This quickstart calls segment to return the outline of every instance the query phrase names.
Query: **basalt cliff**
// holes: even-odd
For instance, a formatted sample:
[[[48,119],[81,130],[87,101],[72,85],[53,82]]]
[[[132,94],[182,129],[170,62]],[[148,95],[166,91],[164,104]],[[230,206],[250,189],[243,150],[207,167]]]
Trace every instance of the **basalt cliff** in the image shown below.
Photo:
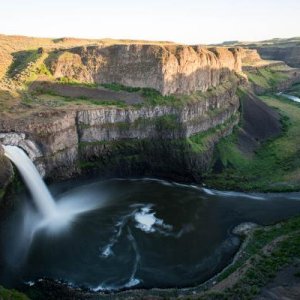
[[[38,166],[42,174],[52,178],[73,176],[89,168],[101,170],[105,174],[112,175],[116,173],[130,175],[131,170],[136,170],[137,174],[141,175],[145,172],[151,173],[151,169],[158,172],[172,168],[179,174],[186,177],[192,168],[198,168],[200,173],[207,167],[214,143],[222,136],[229,133],[238,120],[239,99],[235,94],[236,88],[236,82],[231,86],[208,98],[178,107],[170,105],[162,105],[135,107],[92,107],[70,108],[34,113],[22,118],[4,120],[0,121],[1,132],[0,139],[3,144],[16,145],[25,150]],[[197,158],[194,162],[189,155],[193,152],[193,143],[186,140],[192,137],[218,127],[223,127],[216,131],[202,148],[195,152]],[[197,160],[199,167],[195,165]]]
[[[158,176],[181,180],[201,181],[202,176],[210,169],[216,142],[223,137],[230,134],[240,119],[240,101],[236,91],[239,86],[247,84],[247,76],[243,69],[247,61],[262,61],[256,51],[250,49],[215,47],[211,48],[196,46],[132,44],[105,45],[101,44],[89,45],[77,47],[45,47],[28,51],[19,51],[13,53],[14,61],[0,82],[1,96],[0,142],[5,145],[15,145],[21,147],[32,159],[44,177],[55,180],[95,172],[101,176]],[[12,172],[11,164],[4,158],[1,150],[0,188],[4,188],[10,180]]]
[[[257,50],[259,54],[262,58],[267,60],[282,61],[288,65],[295,68],[300,68],[300,37],[295,37],[293,38],[278,38],[257,42],[226,42],[222,45],[229,45],[237,47],[244,47],[248,48],[252,50]]]
[[[102,84],[109,83],[117,83],[132,87],[137,87],[152,88],[159,91],[163,95],[176,93],[187,94],[197,91],[205,91],[209,88],[219,85],[230,73],[234,72],[241,73],[242,67],[242,49],[213,48],[209,49],[202,47],[179,46],[137,45],[115,45],[107,47],[92,46],[75,48],[65,51],[54,51],[49,58],[49,67],[55,78],[66,77],[82,82]]]

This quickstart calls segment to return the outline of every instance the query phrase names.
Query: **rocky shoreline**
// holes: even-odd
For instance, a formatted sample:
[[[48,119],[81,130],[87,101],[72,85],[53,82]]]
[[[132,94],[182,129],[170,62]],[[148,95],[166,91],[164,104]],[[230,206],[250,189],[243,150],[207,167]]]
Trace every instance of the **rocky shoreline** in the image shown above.
[[[126,289],[118,291],[90,292],[88,289],[74,286],[62,281],[42,278],[33,283],[34,282],[27,283],[27,285],[22,287],[22,291],[26,293],[35,293],[39,291],[49,300],[56,299],[57,296],[62,297],[65,299],[111,299],[112,297],[115,299],[142,299],[165,299],[166,297],[171,299],[181,297],[179,298],[192,297],[192,298],[201,296],[213,288],[220,282],[222,281],[222,276],[244,256],[244,250],[248,245],[251,240],[253,232],[260,227],[256,224],[250,223],[241,223],[232,230],[232,233],[240,237],[242,241],[238,250],[232,258],[230,263],[222,270],[206,281],[193,287],[170,288],[132,289]]]

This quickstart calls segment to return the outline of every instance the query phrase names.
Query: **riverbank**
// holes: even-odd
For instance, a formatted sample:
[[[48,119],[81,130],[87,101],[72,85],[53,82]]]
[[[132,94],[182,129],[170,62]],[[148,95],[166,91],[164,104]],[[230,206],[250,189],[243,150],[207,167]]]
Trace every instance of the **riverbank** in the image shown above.
[[[294,281],[299,278],[300,266],[299,262],[300,258],[299,252],[300,242],[299,227],[300,229],[300,216],[266,227],[257,227],[250,231],[235,256],[231,264],[226,267],[218,274],[206,282],[194,287],[177,289],[177,288],[166,289],[132,290],[112,294],[100,293],[91,293],[56,282],[45,280],[37,282],[34,289],[30,288],[28,295],[31,299],[38,299],[42,296],[50,300],[57,299],[57,295],[64,295],[64,299],[110,299],[113,297],[115,299],[174,299],[179,297],[183,299],[199,299],[203,300],[216,299],[253,299],[261,294],[267,293],[265,287],[272,286],[273,281],[277,279],[276,274],[280,273],[283,279],[287,270],[293,269],[293,275]],[[281,289],[278,296],[284,295],[285,290]],[[284,288],[288,290],[289,284],[285,284]],[[295,284],[292,281],[290,285]]]
[[[300,190],[300,133],[300,107],[283,97],[266,94],[260,98],[264,103],[251,94],[251,90],[260,94],[284,90],[298,78],[298,71],[282,64],[245,66],[245,58],[240,50],[188,48],[183,47],[126,46],[120,45],[109,49],[118,49],[120,53],[127,53],[126,48],[134,48],[128,55],[140,54],[142,64],[137,69],[135,62],[120,68],[124,62],[123,55],[119,65],[114,63],[119,56],[114,52],[108,69],[102,67],[97,60],[85,59],[103,57],[102,48],[89,47],[87,56],[87,48],[63,50],[38,49],[17,55],[7,74],[9,75],[2,83],[0,104],[3,115],[2,133],[19,133],[14,144],[21,147],[21,143],[29,143],[29,148],[37,151],[30,153],[46,178],[57,180],[95,172],[109,176],[139,174],[146,176],[174,177],[174,180],[204,182],[209,186],[225,190],[286,191]],[[127,299],[158,299],[173,298],[222,299],[243,298],[252,299],[261,293],[261,288],[271,281],[277,272],[291,266],[296,275],[299,244],[299,218],[295,218],[270,227],[254,229],[246,238],[232,262],[220,273],[203,284],[188,288],[182,288],[209,278],[228,264],[239,247],[239,243],[223,265],[208,276],[197,281],[190,266],[187,273],[178,284],[180,288],[141,290],[130,290],[122,292],[95,293],[59,282],[43,279],[37,281],[34,286],[25,288],[24,292],[32,299]],[[244,119],[229,138],[224,139],[215,147],[220,138],[229,135],[239,120],[243,105],[243,93],[236,95],[237,85],[241,90],[249,83],[244,92],[248,95],[249,121],[255,124],[257,135],[248,135],[255,145],[251,151],[244,151],[239,143]],[[219,220],[225,220],[232,212],[241,217],[241,209],[233,204],[224,219],[219,214],[209,218],[202,225],[203,230],[216,226],[220,235],[221,226]],[[174,267],[182,263],[183,257],[193,248],[198,258],[205,243],[197,247],[196,241],[201,241],[198,228],[196,237],[188,236],[187,250]],[[99,70],[108,78],[105,86],[100,82],[96,86],[87,70]],[[197,53],[214,59],[217,65],[210,63],[203,70],[202,63],[190,65],[185,62],[198,61]],[[0,288],[0,299],[23,299],[21,294]],[[254,202],[255,210],[260,213],[266,211],[265,217],[271,215],[271,206],[263,208]],[[160,77],[159,67],[162,57],[168,78]],[[180,212],[174,215],[177,220],[187,206],[186,197],[179,197],[185,200],[184,205],[178,205]],[[75,274],[80,276],[79,259],[74,258]],[[156,273],[152,277],[159,281],[151,286],[164,287]],[[215,149],[215,161],[212,171],[208,170]],[[168,207],[172,204],[170,193],[165,193]],[[0,199],[7,186],[6,181],[0,188]],[[239,75],[230,77],[232,67]],[[178,62],[178,69],[173,75],[173,66]],[[50,270],[46,263],[39,263],[46,270]],[[231,196],[226,199],[227,206],[232,201]],[[88,252],[89,241],[82,252]],[[87,62],[92,68],[87,68],[82,62]],[[182,282],[187,278],[192,280],[187,284]],[[38,85],[29,87],[33,80]],[[249,218],[249,209],[243,218]],[[105,279],[111,278],[105,270]],[[213,235],[213,229],[209,229],[209,236]],[[168,248],[165,242],[161,250]],[[171,253],[179,246],[177,242]],[[211,205],[216,205],[216,201],[210,201]],[[185,77],[178,70],[184,70]],[[283,211],[287,203],[283,201]],[[175,59],[166,65],[170,58]],[[131,242],[133,236],[128,232]],[[119,264],[117,274],[122,268]],[[212,245],[206,237],[206,243]],[[276,107],[275,112],[269,107]],[[40,260],[42,254],[37,252]],[[248,75],[248,83],[244,75]],[[174,96],[175,91],[180,93]]]
[[[261,293],[262,288],[273,280],[278,272],[289,266],[293,265],[296,269],[293,277],[298,278],[300,269],[299,260],[300,256],[298,250],[300,246],[300,237],[299,233],[300,223],[300,216],[269,227],[254,229],[245,241],[238,254],[236,261],[219,275],[220,281],[215,284],[208,293],[198,299],[213,299],[215,295],[219,299],[232,299],[233,297],[237,299],[252,299]]]

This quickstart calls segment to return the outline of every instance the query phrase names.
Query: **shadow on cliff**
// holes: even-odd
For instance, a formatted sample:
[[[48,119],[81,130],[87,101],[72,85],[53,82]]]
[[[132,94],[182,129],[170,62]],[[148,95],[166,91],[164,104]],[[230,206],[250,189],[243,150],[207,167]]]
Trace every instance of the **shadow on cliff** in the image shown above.
[[[67,50],[78,58],[80,61],[79,65],[89,73],[87,77],[92,78],[94,82],[101,84],[108,83],[118,83],[126,86],[156,89],[164,95],[175,94],[187,94],[198,90],[204,91],[211,87],[216,86],[231,74],[241,71],[241,64],[240,55],[233,49],[208,49],[204,47],[178,46],[169,46],[147,45],[132,44],[128,45],[115,45],[104,47],[95,46],[81,47],[77,47]],[[75,79],[80,80],[82,73],[77,70],[67,62],[62,61],[61,63],[65,64],[64,68],[56,66],[52,71],[55,73],[55,69],[60,71],[61,75],[68,77],[68,71]],[[56,54],[63,54],[62,50]],[[58,62],[57,56],[54,61]]]
[[[25,71],[29,64],[33,62],[39,57],[40,53],[36,50],[22,50],[24,51],[19,51],[12,53],[13,58],[13,62],[12,63],[9,67],[7,71],[7,75],[10,77],[13,77],[18,74],[24,71]]]
[[[241,98],[242,121],[238,136],[238,145],[241,151],[245,153],[252,153],[258,148],[260,144],[266,141],[279,135],[282,131],[282,127],[280,114],[274,109],[270,107],[260,100],[258,97],[251,93],[248,93],[243,95]]]
[[[213,68],[209,66],[205,66],[197,69],[188,75],[182,73],[178,73],[165,83],[165,85],[171,93],[182,95],[187,94],[192,94],[195,92],[200,91],[204,92],[209,91],[214,88],[227,81],[237,82],[239,77],[233,78],[237,73],[230,69],[225,67],[219,68]]]

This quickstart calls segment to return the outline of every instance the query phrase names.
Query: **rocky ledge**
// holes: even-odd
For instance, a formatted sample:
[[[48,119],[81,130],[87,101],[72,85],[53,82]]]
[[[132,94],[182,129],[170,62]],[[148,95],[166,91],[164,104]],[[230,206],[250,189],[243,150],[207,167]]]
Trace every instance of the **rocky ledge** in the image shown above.
[[[208,169],[212,157],[214,144],[222,137],[230,133],[239,119],[239,100],[235,93],[237,86],[235,81],[217,93],[212,93],[196,98],[179,107],[170,105],[144,106],[140,107],[130,106],[123,107],[109,106],[57,109],[53,109],[46,112],[37,112],[14,118],[3,118],[0,122],[0,141],[4,144],[20,146],[27,153],[37,166],[42,175],[48,178],[67,178],[91,171],[97,171],[104,175],[142,175],[151,174],[159,176],[169,176],[172,172],[176,178],[194,180],[200,178],[202,173]]]
[[[116,83],[134,87],[144,87],[156,89],[164,95],[176,93],[179,94],[189,94],[197,90],[201,91],[205,91],[212,87],[216,87],[221,83],[229,76],[234,73],[242,74],[242,60],[245,60],[254,50],[245,50],[241,48],[230,48],[218,47],[210,48],[198,46],[164,45],[152,45],[130,44],[132,45],[94,46],[80,47],[68,49],[58,50],[50,52],[46,63],[55,79],[64,77],[83,82],[102,84],[109,83]]]

